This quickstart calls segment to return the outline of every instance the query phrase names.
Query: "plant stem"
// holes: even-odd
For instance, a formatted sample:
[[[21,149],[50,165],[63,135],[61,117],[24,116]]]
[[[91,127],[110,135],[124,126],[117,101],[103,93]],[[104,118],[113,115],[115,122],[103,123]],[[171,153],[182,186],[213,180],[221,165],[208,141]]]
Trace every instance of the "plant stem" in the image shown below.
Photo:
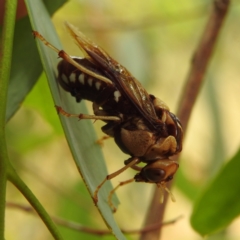
[[[208,21],[199,44],[193,57],[192,64],[188,76],[186,83],[185,88],[182,93],[180,104],[177,113],[177,115],[181,121],[184,132],[186,134],[187,127],[192,110],[203,83],[209,61],[211,57],[224,20],[229,8],[230,0],[213,0],[213,7]],[[145,227],[152,224],[161,223],[163,220],[164,212],[168,196],[165,193],[165,200],[163,204],[160,204],[159,199],[159,191],[156,187],[147,216],[145,222]],[[160,239],[161,231],[161,227],[153,232],[148,232],[141,235],[140,239],[143,240],[151,239],[152,240],[156,240]],[[170,187],[172,184],[171,182],[168,186]],[[176,159],[180,156],[178,156],[174,159]]]
[[[63,239],[59,231],[46,211],[38,200],[35,196],[27,186],[21,179],[13,168],[11,164],[9,162],[8,173],[8,180],[12,182],[17,188],[25,197],[32,206],[37,213],[43,221],[48,229],[51,233],[54,238],[54,239],[59,240],[63,240]]]
[[[207,68],[212,55],[222,26],[226,15],[228,11],[230,3],[230,0],[213,0],[213,8],[206,26],[199,44],[192,58],[191,67],[181,99],[177,115],[181,120],[184,131],[186,131],[188,122],[194,105],[202,85]]]
[[[51,217],[55,223],[64,227],[80,232],[88,233],[89,234],[102,236],[105,235],[112,235],[112,231],[108,229],[109,230],[104,230],[91,228],[75,222],[58,217],[54,216],[51,216]],[[14,209],[14,208],[23,211],[27,212],[25,213],[36,215],[36,213],[33,208],[27,205],[25,205],[13,202],[6,202],[6,207]],[[126,234],[141,234],[139,233],[150,231],[159,227],[159,224],[157,225],[153,225],[146,228],[136,229],[131,229],[125,230],[127,229],[121,229],[122,232]],[[161,224],[160,225],[168,225],[173,224],[183,217],[181,216],[178,217],[169,221],[167,221]]]
[[[14,35],[15,20],[17,4],[18,0],[5,0],[5,11],[2,34],[0,41],[0,90],[1,88],[0,95],[0,239],[4,239],[4,232],[5,206],[6,184],[7,179],[11,181],[23,194],[28,200],[37,212],[44,222],[53,236],[57,240],[61,240],[63,239],[51,219],[46,212],[37,199],[19,177],[9,162],[5,134],[5,125],[7,98],[8,89],[10,74],[12,58],[13,41]]]
[[[4,239],[4,231],[5,207],[6,185],[8,162],[8,156],[6,143],[5,138],[5,118],[6,112],[7,92],[11,66],[12,52],[13,41],[14,33],[15,19],[17,4],[17,0],[5,0],[5,13],[4,17],[2,33],[0,41],[0,102],[0,239]]]

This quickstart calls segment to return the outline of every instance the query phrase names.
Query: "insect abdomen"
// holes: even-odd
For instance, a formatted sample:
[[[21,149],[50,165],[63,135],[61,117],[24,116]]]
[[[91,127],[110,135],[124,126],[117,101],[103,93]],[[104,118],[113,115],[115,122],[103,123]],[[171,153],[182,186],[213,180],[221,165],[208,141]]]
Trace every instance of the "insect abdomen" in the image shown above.
[[[75,97],[77,102],[80,102],[83,98],[90,101],[95,102],[101,105],[115,90],[114,85],[100,80],[96,78],[82,72],[74,66],[63,60],[58,64],[58,81],[62,88],[67,91],[71,93],[71,95]],[[101,70],[97,69],[95,65],[90,62],[86,59],[82,58],[74,58],[74,60],[87,69],[99,75],[105,76]]]

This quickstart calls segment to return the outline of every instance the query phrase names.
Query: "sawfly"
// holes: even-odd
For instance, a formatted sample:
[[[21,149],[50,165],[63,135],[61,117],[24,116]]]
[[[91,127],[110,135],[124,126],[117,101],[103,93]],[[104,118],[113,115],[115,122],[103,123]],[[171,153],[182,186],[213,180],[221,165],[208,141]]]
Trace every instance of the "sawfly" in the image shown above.
[[[122,151],[131,157],[124,161],[124,167],[106,177],[97,187],[93,195],[93,199],[96,205],[98,201],[98,193],[102,185],[107,181],[115,177],[127,169],[131,168],[137,171],[136,175],[131,179],[121,183],[115,189],[110,192],[109,199],[109,204],[113,211],[116,210],[111,201],[111,197],[114,191],[120,186],[134,181],[139,182],[154,183],[161,189],[170,193],[166,185],[173,177],[179,166],[178,162],[170,158],[179,153],[182,149],[183,130],[179,119],[171,112],[168,107],[162,100],[147,92],[139,81],[124,67],[111,57],[100,47],[87,38],[72,25],[66,23],[66,27],[84,54],[84,58],[76,57],[72,57],[62,50],[57,49],[51,44],[37,31],[33,31],[34,36],[39,39],[46,45],[56,51],[61,59],[58,65],[58,75],[57,80],[60,86],[67,92],[68,92],[79,102],[84,99],[92,102],[94,115],[80,114],[72,114],[67,112],[58,106],[58,112],[68,117],[77,117],[80,119],[88,119],[101,120],[105,122],[102,131],[108,136],[114,138],[115,142]],[[143,167],[138,166],[141,163],[145,163]]]

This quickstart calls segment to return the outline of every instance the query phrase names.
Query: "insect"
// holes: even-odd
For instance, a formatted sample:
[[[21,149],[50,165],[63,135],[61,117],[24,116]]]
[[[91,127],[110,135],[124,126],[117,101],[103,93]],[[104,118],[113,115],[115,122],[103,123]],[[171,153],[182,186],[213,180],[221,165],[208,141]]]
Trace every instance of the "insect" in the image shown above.
[[[98,193],[103,184],[129,168],[136,170],[137,174],[131,179],[121,183],[109,194],[109,204],[113,211],[116,210],[111,202],[111,197],[114,191],[120,186],[134,181],[139,182],[154,183],[161,189],[169,192],[165,184],[172,179],[179,166],[178,162],[170,158],[179,153],[182,149],[182,143],[183,133],[180,121],[169,109],[165,103],[153,95],[147,93],[139,81],[134,78],[128,70],[108,55],[104,50],[88,39],[72,25],[66,23],[67,28],[77,44],[85,54],[84,58],[71,57],[65,52],[56,48],[48,42],[38,32],[33,31],[34,36],[38,38],[46,45],[53,49],[62,59],[58,66],[58,82],[63,89],[68,92],[79,102],[83,99],[93,102],[93,109],[94,115],[80,114],[71,114],[64,111],[61,107],[57,107],[59,113],[69,117],[77,117],[80,119],[92,119],[101,120],[106,123],[102,128],[103,132],[114,139],[119,148],[131,157],[124,161],[125,166],[119,170],[107,176],[99,185],[94,192],[93,199],[96,205],[98,200]],[[144,163],[145,167],[140,167],[138,163]]]

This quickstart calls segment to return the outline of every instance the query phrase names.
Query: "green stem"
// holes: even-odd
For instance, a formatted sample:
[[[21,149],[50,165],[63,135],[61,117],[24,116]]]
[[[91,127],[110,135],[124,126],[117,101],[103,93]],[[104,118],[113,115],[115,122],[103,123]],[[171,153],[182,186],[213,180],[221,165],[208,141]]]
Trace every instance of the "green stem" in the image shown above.
[[[13,42],[15,22],[16,10],[18,0],[5,0],[5,11],[4,20],[1,39],[0,40],[0,107],[0,239],[4,239],[4,230],[5,208],[6,184],[7,179],[13,183],[26,198],[36,211],[39,215],[53,236],[57,240],[63,240],[58,230],[47,213],[37,199],[30,190],[20,178],[9,162],[5,134],[5,120],[8,88],[11,66],[12,56]]]
[[[60,233],[56,226],[46,211],[38,200],[35,196],[27,186],[21,179],[18,175],[14,169],[11,164],[9,164],[8,171],[8,180],[12,182],[25,197],[35,210],[45,224],[48,229],[51,233],[53,237],[57,240],[63,240],[63,238]]]
[[[0,239],[4,239],[4,230],[5,208],[6,185],[8,162],[8,156],[6,143],[5,138],[5,116],[6,112],[7,92],[8,85],[10,74],[12,54],[13,39],[14,35],[15,18],[16,14],[17,0],[5,0],[5,12],[1,38],[0,41]]]

